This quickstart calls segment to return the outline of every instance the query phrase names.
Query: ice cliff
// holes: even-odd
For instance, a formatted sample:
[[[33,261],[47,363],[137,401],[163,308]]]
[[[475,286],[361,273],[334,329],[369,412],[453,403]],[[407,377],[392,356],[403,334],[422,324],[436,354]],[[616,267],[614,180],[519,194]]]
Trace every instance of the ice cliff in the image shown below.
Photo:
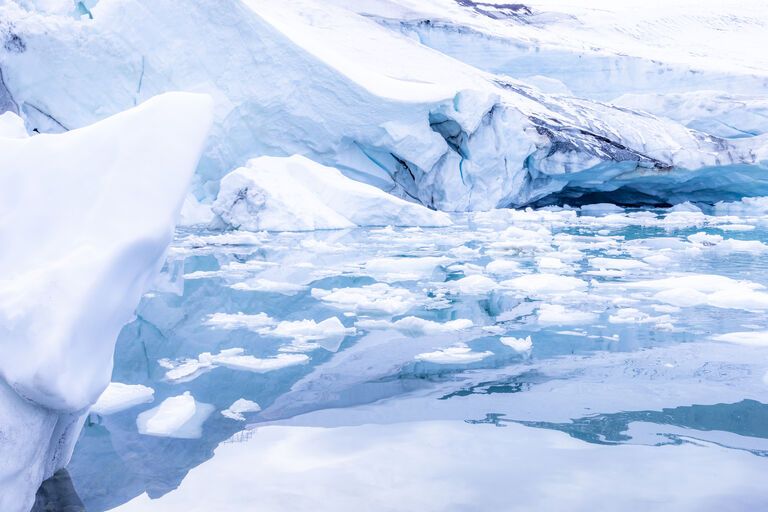
[[[768,83],[764,57],[734,51],[744,40],[765,40],[765,18],[753,1],[741,0],[739,23],[729,23],[723,8],[706,2],[693,17],[682,7],[670,7],[669,16],[633,14],[632,8],[611,3],[593,8],[564,7],[556,2],[538,1],[520,7],[463,1],[368,0],[364,2],[289,0],[282,2],[174,2],[170,0],[103,0],[90,7],[87,15],[73,16],[71,2],[10,2],[0,7],[5,43],[0,50],[1,98],[8,108],[18,110],[31,130],[58,131],[85,125],[169,89],[207,92],[216,99],[215,127],[197,170],[194,191],[197,199],[209,204],[216,198],[221,178],[253,157],[302,155],[410,201],[441,210],[467,210],[559,202],[588,202],[595,194],[615,196],[617,202],[670,203],[685,199],[707,200],[767,193],[764,164],[767,140],[763,137],[724,138],[736,132],[747,135],[763,130],[759,124],[705,132],[721,119],[698,122],[680,111],[666,119],[613,99],[626,94],[682,94],[715,87],[751,97],[765,95]],[[759,101],[751,111],[759,119]]]
[[[212,122],[211,98],[201,94],[168,93],[91,126],[61,134],[26,137],[19,129],[20,120],[10,113],[0,117],[0,239],[4,245],[0,255],[0,495],[0,511],[29,511],[38,484],[68,462],[86,413],[110,381],[115,340],[163,263],[165,250],[172,237],[177,216]]]

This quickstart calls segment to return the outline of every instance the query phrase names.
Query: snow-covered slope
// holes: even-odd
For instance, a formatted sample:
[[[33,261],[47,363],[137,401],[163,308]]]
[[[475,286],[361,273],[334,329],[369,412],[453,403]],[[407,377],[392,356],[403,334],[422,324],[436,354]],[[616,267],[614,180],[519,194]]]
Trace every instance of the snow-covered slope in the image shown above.
[[[725,3],[717,0],[677,0],[670,2],[635,0],[598,0],[587,2],[579,0],[532,0],[515,4],[496,0],[364,0],[353,4],[347,0],[330,0],[335,4],[345,5],[362,14],[406,33],[424,44],[484,70],[524,79],[544,77],[561,81],[574,95],[607,101],[626,93],[682,92],[715,88],[743,94],[768,92],[768,57],[758,49],[768,46],[768,15],[762,0],[736,0]]]
[[[224,177],[213,210],[228,226],[247,230],[298,231],[321,229],[341,229],[359,226],[447,226],[452,223],[446,213],[430,210],[421,205],[410,203],[386,193],[370,185],[354,181],[342,175],[338,170],[318,164],[304,157],[294,156],[289,158],[265,157],[250,160],[247,164]]]
[[[39,483],[68,462],[85,414],[110,381],[114,344],[121,327],[129,321],[140,298],[161,266],[179,210],[211,124],[211,99],[203,94],[169,93],[91,126],[57,135],[38,135],[26,138],[0,136],[0,239],[4,245],[0,255],[0,438],[0,511],[28,511]]]
[[[692,131],[676,122],[599,102],[625,93],[684,91],[705,83],[751,94],[765,94],[767,76],[761,55],[736,54],[736,45],[762,41],[765,23],[759,8],[746,0],[738,18],[730,19],[725,8],[708,3],[696,17],[677,7],[669,7],[665,18],[646,9],[640,17],[629,7],[580,8],[542,0],[524,8],[494,7],[465,0],[377,0],[318,3],[307,0],[214,2],[176,2],[169,0],[102,0],[91,9],[93,17],[71,18],[69,3],[55,14],[34,9],[28,1],[0,6],[8,42],[0,52],[0,62],[9,104],[16,105],[30,128],[52,131],[81,126],[169,88],[208,92],[217,99],[215,130],[198,168],[195,190],[197,198],[210,203],[216,195],[221,177],[254,156],[299,154],[339,169],[347,175],[430,207],[446,210],[467,210],[561,201],[564,196],[583,196],[605,180],[633,173],[627,201],[665,202],[713,187],[707,183],[712,167],[743,165],[749,171],[718,185],[730,194],[759,193],[766,184],[744,188],[742,176],[751,181],[765,174],[759,163],[766,140],[750,138],[734,142]],[[673,176],[668,191],[647,197],[656,183],[644,177]],[[533,77],[530,82],[552,91],[570,90],[586,99],[546,93],[515,79]],[[728,44],[715,44],[706,39],[722,33]],[[596,189],[628,188],[625,181]],[[486,58],[506,66],[487,66]]]

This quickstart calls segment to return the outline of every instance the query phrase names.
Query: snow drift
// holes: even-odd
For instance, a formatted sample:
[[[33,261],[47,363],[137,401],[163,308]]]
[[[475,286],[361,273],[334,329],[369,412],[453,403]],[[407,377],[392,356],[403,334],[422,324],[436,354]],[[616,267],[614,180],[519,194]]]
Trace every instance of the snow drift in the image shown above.
[[[62,134],[17,138],[0,136],[0,240],[4,241],[0,257],[0,405],[3,421],[0,427],[0,508],[4,511],[28,511],[40,482],[68,462],[85,414],[110,381],[115,340],[162,264],[183,199],[211,124],[212,99],[202,94],[168,93],[94,125]]]

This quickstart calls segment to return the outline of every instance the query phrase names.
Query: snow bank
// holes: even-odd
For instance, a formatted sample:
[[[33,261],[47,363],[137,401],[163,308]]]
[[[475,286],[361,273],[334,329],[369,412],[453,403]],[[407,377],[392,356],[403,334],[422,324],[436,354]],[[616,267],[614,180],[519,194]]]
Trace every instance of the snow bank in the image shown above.
[[[3,249],[0,253],[0,389],[4,435],[0,437],[0,510],[28,510],[39,482],[67,463],[85,413],[109,383],[115,340],[162,263],[183,200],[211,124],[212,103],[208,96],[183,93],[169,93],[148,101],[138,107],[85,128],[58,135],[0,139],[0,202],[3,206],[0,228]]]
[[[340,229],[358,226],[388,225],[411,226],[446,226],[452,223],[445,213],[430,210],[420,205],[407,202],[366,184],[354,181],[344,176],[336,169],[324,166],[300,156],[294,156],[289,158],[263,157],[250,160],[247,164],[224,177],[213,210],[231,227],[255,231],[300,231],[320,229]]]

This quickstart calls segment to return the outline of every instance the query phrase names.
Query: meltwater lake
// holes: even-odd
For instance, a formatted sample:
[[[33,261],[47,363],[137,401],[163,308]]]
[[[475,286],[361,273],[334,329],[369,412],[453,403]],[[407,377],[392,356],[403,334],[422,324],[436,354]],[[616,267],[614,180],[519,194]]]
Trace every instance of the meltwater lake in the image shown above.
[[[304,232],[178,231],[160,280],[143,299],[135,319],[119,334],[110,395],[91,412],[67,470],[87,511],[346,510],[367,502],[372,510],[445,510],[620,509],[627,504],[659,510],[755,510],[768,503],[768,206],[768,199],[746,199],[738,203],[626,209],[611,205],[453,214],[454,226],[434,229],[386,227]]]

